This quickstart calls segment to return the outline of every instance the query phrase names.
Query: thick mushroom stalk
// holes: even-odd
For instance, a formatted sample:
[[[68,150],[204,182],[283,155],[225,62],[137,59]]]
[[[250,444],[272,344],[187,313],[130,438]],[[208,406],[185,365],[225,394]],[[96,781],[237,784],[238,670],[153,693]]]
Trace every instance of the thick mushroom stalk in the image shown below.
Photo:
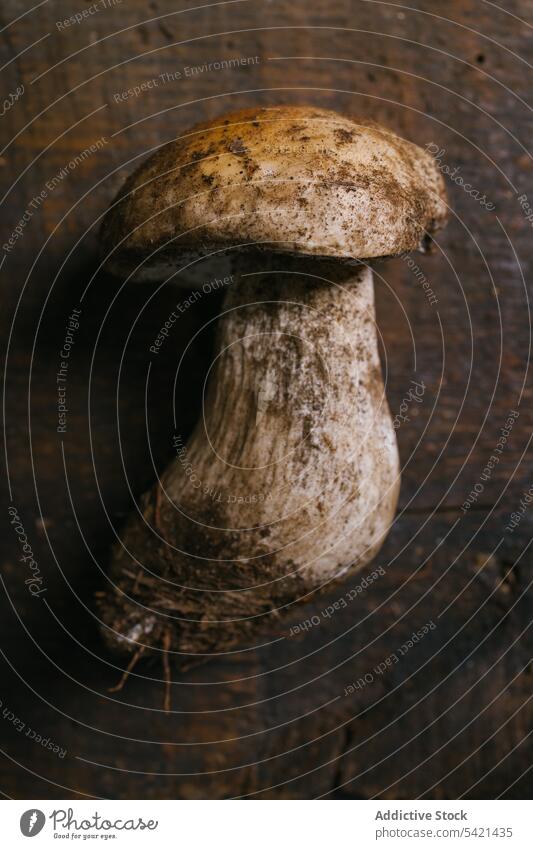
[[[395,435],[385,395],[378,353],[371,268],[325,260],[289,259],[278,256],[259,272],[240,275],[228,290],[219,320],[217,350],[209,376],[203,413],[187,445],[176,438],[177,455],[153,489],[144,496],[139,513],[130,519],[114,552],[109,576],[116,589],[100,604],[107,637],[113,644],[133,653],[141,646],[162,646],[184,654],[221,653],[237,645],[253,645],[262,631],[292,603],[325,586],[349,570],[359,569],[376,555],[393,518],[399,489],[399,463]]]

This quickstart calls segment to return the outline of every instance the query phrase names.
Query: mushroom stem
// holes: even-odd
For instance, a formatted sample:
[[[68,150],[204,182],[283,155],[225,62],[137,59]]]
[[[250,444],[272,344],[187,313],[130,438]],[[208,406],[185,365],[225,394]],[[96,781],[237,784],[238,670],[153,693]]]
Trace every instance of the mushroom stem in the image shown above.
[[[350,570],[359,569],[376,554],[393,519],[399,487],[399,466],[395,436],[385,396],[378,353],[372,273],[368,267],[325,260],[288,259],[277,256],[262,265],[261,272],[240,275],[227,292],[218,326],[218,351],[209,376],[203,413],[187,445],[177,440],[177,455],[155,488],[143,497],[141,513],[131,518],[115,550],[110,575],[118,589],[102,606],[103,621],[120,636],[107,636],[132,652],[145,643],[158,648],[169,624],[173,625],[172,651],[216,654],[250,641],[283,609]]]

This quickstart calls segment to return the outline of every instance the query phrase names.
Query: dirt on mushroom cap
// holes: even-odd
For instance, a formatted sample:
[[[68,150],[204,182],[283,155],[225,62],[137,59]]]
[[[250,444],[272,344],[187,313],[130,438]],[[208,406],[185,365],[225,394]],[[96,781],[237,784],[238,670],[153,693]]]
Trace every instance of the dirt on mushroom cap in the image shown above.
[[[201,253],[230,246],[263,244],[282,252],[364,259],[394,255],[423,246],[431,234],[444,224],[447,215],[444,182],[430,154],[366,118],[346,118],[332,111],[311,107],[282,106],[238,111],[203,124],[159,150],[130,177],[102,223],[102,239],[110,270],[123,274],[150,258],[135,276],[142,278],[149,266],[172,267],[176,255],[186,251]]]

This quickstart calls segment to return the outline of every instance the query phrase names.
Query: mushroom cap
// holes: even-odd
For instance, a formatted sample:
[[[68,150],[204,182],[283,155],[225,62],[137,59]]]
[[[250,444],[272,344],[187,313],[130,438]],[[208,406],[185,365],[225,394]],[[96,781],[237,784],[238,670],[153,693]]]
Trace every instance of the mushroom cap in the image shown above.
[[[367,118],[349,118],[329,110],[312,107],[281,106],[272,108],[244,109],[199,125],[183,137],[165,145],[130,176],[104,218],[101,235],[108,270],[121,275],[131,274],[137,279],[157,279],[195,258],[237,247],[261,247],[280,252],[364,260],[398,254],[426,246],[432,233],[445,223],[447,211],[444,182],[432,155]]]

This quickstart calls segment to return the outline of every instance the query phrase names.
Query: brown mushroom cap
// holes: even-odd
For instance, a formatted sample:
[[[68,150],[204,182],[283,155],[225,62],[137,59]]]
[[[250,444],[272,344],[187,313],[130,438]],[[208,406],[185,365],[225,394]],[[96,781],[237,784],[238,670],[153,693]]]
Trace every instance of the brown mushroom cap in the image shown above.
[[[137,279],[155,279],[173,268],[189,254],[199,256],[230,247],[257,245],[283,252],[354,259],[366,259],[394,255],[423,246],[431,234],[444,224],[447,212],[444,183],[432,157],[422,149],[368,119],[344,117],[332,111],[311,107],[284,106],[241,110],[200,125],[184,137],[166,145],[135,171],[104,218],[101,235],[109,270],[122,275],[134,272]]]

